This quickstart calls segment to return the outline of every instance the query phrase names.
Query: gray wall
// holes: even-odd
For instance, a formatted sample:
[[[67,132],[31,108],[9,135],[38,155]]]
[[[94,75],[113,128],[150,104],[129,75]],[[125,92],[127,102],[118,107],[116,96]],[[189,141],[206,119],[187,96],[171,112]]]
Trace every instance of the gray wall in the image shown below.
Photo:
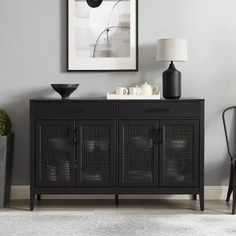
[[[49,87],[49,83],[79,82],[81,86],[74,96],[79,97],[101,97],[119,85],[131,85],[139,84],[145,81],[156,83],[161,86],[161,72],[166,68],[167,64],[158,64],[155,60],[155,47],[156,39],[160,37],[186,37],[189,41],[189,62],[176,65],[183,73],[183,96],[188,97],[201,97],[206,99],[206,184],[211,185],[225,185],[228,174],[228,163],[221,119],[222,109],[236,102],[236,72],[235,68],[236,58],[236,16],[235,12],[236,0],[180,0],[176,1],[170,0],[139,0],[139,35],[140,71],[136,73],[69,73],[65,72],[66,56],[66,0],[0,0],[0,106],[6,109],[12,120],[16,137],[13,184],[29,184],[29,99],[38,97],[55,96]]]

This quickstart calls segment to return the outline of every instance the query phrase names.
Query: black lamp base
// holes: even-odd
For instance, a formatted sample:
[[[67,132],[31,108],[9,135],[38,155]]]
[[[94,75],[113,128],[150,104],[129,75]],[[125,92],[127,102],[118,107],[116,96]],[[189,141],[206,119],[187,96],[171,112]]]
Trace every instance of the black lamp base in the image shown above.
[[[167,99],[179,99],[181,96],[181,72],[177,70],[176,69],[173,62],[171,62],[169,68],[165,71],[163,73],[163,97]]]

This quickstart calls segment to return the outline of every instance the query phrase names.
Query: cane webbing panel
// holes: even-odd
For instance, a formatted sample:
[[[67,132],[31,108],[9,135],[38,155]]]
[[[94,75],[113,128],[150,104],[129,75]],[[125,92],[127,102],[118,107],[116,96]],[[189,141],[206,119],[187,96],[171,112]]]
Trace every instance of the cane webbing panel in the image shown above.
[[[152,168],[153,166],[153,142],[151,136],[150,138],[150,133],[153,128],[152,126],[138,125],[133,126],[125,125],[123,130],[124,134],[123,147],[123,182],[152,182],[153,176]]]
[[[41,162],[40,171],[40,181],[47,183],[52,183],[71,182],[71,163],[70,163],[72,159],[70,149],[71,151],[72,139],[72,131],[69,127],[63,126],[48,126],[44,125],[46,126],[41,126],[41,134],[40,139],[41,149],[41,153],[40,158],[41,156],[40,164]]]
[[[164,180],[168,181],[179,182],[189,181],[193,179],[193,175],[194,155],[193,151],[194,127],[193,125],[178,125],[172,124],[174,125],[165,125],[165,157],[164,155],[165,161],[165,168],[163,172],[164,174]]]
[[[104,182],[106,183],[110,181],[111,177],[111,127],[108,125],[83,125],[81,128],[81,132],[80,155],[80,182],[95,183]]]

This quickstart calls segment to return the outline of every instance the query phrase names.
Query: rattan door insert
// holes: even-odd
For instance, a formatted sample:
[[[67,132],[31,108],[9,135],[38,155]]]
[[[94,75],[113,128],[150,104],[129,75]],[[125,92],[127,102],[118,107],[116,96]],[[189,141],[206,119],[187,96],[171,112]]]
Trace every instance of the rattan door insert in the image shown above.
[[[36,157],[37,169],[36,167],[37,174],[36,181],[39,186],[75,186],[74,154],[74,143],[73,139],[74,121],[36,121]]]
[[[116,140],[115,129],[116,131],[115,121],[101,121],[78,121],[77,126],[78,139],[77,150],[77,173],[76,171],[77,178],[77,184],[80,186],[115,186],[116,163]]]
[[[120,186],[151,186],[156,185],[157,181],[157,147],[159,147],[155,144],[154,135],[155,131],[157,131],[157,121],[146,121],[148,120],[138,121],[131,120],[129,121],[121,121],[119,125],[119,164],[119,182]]]
[[[193,120],[166,120],[160,122],[160,127],[162,131],[162,142],[160,146],[160,153],[159,157],[160,167],[160,186],[199,186],[198,176],[199,170],[199,121]]]

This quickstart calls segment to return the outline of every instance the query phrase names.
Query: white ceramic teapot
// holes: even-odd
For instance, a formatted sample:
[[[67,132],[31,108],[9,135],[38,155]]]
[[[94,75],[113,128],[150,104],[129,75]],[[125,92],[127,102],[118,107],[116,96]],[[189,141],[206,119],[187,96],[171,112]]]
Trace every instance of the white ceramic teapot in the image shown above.
[[[144,84],[140,86],[141,90],[141,95],[147,96],[156,95],[158,94],[158,86],[156,85],[153,86],[149,85],[146,81]]]

